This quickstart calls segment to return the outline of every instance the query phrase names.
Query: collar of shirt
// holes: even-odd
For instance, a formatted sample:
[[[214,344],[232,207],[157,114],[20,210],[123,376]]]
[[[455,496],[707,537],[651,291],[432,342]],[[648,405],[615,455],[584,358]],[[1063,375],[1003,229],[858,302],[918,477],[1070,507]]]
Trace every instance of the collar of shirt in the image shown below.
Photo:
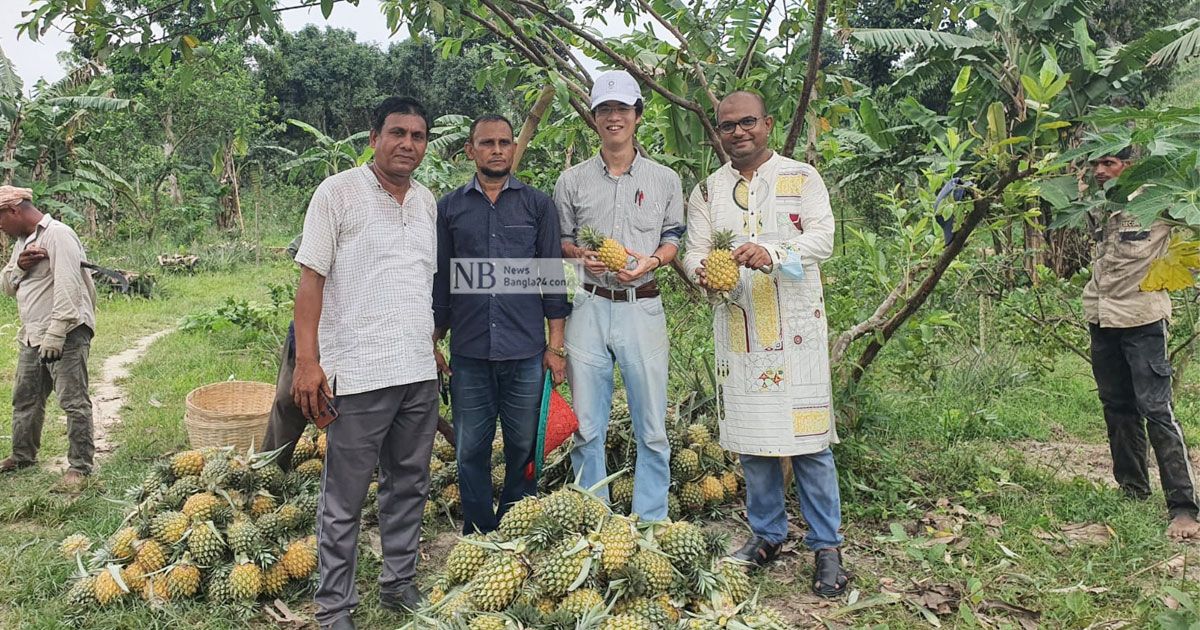
[[[462,190],[465,195],[473,191],[487,197],[478,180],[477,174],[472,177],[470,182],[463,186]],[[510,174],[502,188],[501,192],[508,190],[518,190],[525,187],[525,184],[514,176]]]
[[[48,227],[53,220],[52,216],[48,214],[44,214],[42,218],[38,223],[33,234],[32,234],[25,240],[24,245],[27,245],[37,240],[37,239]]]
[[[605,175],[612,177],[607,164],[603,157],[603,155],[599,150],[594,158],[602,171]],[[638,162],[642,159],[641,152],[635,148],[635,155],[624,175],[632,175]]]
[[[757,181],[761,177],[771,177],[779,164],[782,160],[782,156],[777,152],[773,151],[771,157],[755,170],[753,181]],[[741,172],[734,167],[731,160],[725,164],[723,168],[731,175],[734,180],[745,179]]]

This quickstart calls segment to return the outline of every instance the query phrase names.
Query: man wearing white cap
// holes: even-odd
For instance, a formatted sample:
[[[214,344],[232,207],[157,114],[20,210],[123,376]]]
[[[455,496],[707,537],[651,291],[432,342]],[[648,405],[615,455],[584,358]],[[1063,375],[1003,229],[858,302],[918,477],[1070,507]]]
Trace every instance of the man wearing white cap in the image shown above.
[[[0,186],[0,230],[17,240],[10,261],[0,272],[0,284],[6,294],[15,297],[22,324],[17,336],[20,347],[13,393],[12,455],[0,462],[0,474],[34,465],[40,445],[46,399],[52,390],[56,392],[60,405],[66,413],[69,445],[68,458],[69,467],[60,484],[61,489],[74,492],[81,488],[93,465],[92,405],[88,392],[87,361],[95,324],[95,290],[90,274],[80,267],[86,258],[82,243],[70,227],[40,212],[33,204],[30,189]]]
[[[591,95],[591,106],[601,144],[597,155],[563,172],[556,184],[554,197],[559,209],[564,257],[580,259],[586,271],[582,287],[576,292],[565,335],[569,380],[580,425],[572,454],[573,468],[585,488],[606,478],[605,440],[612,402],[614,362],[620,366],[637,446],[632,512],[648,522],[666,519],[670,453],[665,426],[667,397],[668,339],[663,306],[653,272],[674,260],[683,231],[683,198],[680,178],[675,172],[639,154],[633,139],[644,108],[639,85],[626,71],[609,71],[596,78]],[[627,265],[616,273],[609,270],[595,252],[582,246],[578,233],[587,226],[618,241],[627,251]]]

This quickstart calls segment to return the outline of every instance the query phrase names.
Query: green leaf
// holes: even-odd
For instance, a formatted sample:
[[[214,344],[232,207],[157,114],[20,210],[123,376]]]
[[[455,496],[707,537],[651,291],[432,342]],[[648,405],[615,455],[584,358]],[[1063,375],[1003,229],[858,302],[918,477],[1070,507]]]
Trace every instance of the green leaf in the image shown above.
[[[1149,66],[1177,64],[1200,55],[1200,26],[1198,26],[1158,50],[1152,55],[1147,63]]]
[[[6,101],[10,99],[15,99],[19,97],[23,88],[23,83],[19,76],[15,73],[15,67],[0,47],[0,101]]]
[[[1091,72],[1099,72],[1099,64],[1095,52],[1095,42],[1091,38],[1087,28],[1086,19],[1082,18],[1075,22],[1073,29],[1073,37],[1081,56],[1084,67]]]
[[[868,29],[856,29],[851,32],[851,37],[866,48],[900,51],[914,50],[923,48],[951,50],[963,50],[987,47],[986,42],[970,37],[949,33],[919,29],[905,29],[901,28],[883,29],[866,28]]]
[[[1042,98],[1042,86],[1035,78],[1025,74],[1021,74],[1020,80],[1025,92],[1026,98],[1043,104],[1046,100]]]
[[[321,11],[325,19],[328,20],[332,12],[333,8],[334,0],[321,0]]]
[[[957,95],[965,91],[969,83],[971,72],[971,66],[967,65],[962,67],[952,87],[952,94]]]
[[[990,104],[987,111],[988,135],[989,140],[994,143],[1000,143],[1006,138],[1008,133],[1006,119],[1006,113],[1002,103],[997,101]]]
[[[1065,175],[1042,180],[1036,184],[1039,196],[1047,201],[1056,209],[1067,208],[1078,195],[1078,184],[1074,176]]]

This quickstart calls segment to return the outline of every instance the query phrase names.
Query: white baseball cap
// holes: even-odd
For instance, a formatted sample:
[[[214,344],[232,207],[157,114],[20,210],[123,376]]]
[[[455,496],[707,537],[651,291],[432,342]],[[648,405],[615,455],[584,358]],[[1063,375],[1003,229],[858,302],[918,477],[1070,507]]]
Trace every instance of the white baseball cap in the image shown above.
[[[609,101],[617,101],[631,106],[643,98],[637,81],[627,72],[620,69],[603,73],[594,80],[591,93],[591,106],[593,110],[602,103]]]

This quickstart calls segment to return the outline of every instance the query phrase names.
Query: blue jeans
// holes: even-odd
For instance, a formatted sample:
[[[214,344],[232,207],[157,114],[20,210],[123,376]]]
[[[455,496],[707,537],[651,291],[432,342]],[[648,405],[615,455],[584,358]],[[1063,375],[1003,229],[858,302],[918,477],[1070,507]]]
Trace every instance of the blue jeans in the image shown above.
[[[527,359],[491,361],[452,355],[450,364],[453,375],[450,382],[452,408],[457,445],[456,454],[465,533],[494,531],[509,505],[524,497],[537,494],[536,482],[525,477],[526,466],[532,459],[535,446],[543,386],[543,362],[540,353]],[[492,445],[495,434],[497,415],[500,420],[504,445],[505,479],[498,510],[494,509],[491,470]]]
[[[843,539],[838,530],[841,524],[840,494],[837,473],[832,452],[829,448],[817,453],[791,458],[802,514],[810,529],[803,542],[812,550],[839,547]],[[780,458],[742,454],[741,458],[746,484],[746,496],[747,514],[752,532],[773,544],[784,543],[788,531],[785,507],[785,492]]]
[[[669,465],[670,452],[665,425],[667,400],[668,337],[661,298],[647,298],[629,302],[616,302],[579,290],[576,294],[566,326],[565,340],[569,355],[568,372],[573,405],[580,424],[571,455],[574,472],[584,487],[592,487],[607,476],[605,442],[610,415],[614,381],[614,362],[620,369],[625,386],[634,435],[637,443],[632,511],[647,522],[667,519],[667,495],[670,482]],[[605,487],[598,493],[607,500],[608,493]]]

